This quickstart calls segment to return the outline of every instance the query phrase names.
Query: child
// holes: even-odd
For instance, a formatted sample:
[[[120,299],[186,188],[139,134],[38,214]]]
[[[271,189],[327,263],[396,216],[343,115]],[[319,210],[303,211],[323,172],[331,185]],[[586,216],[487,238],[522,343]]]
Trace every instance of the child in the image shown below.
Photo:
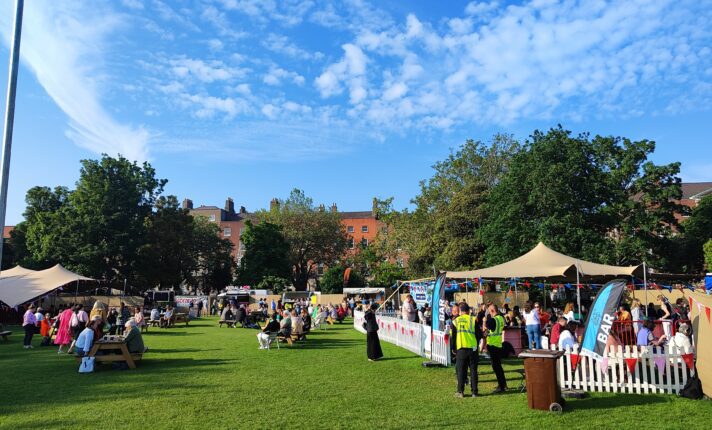
[[[40,333],[43,339],[40,346],[50,346],[51,330],[52,326],[50,322],[51,318],[51,314],[48,312],[46,312],[40,323]]]

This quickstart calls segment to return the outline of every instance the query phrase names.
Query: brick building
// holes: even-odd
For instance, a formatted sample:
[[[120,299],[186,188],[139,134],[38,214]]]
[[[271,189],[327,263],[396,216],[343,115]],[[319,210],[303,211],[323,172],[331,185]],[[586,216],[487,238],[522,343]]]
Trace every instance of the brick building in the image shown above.
[[[712,182],[698,182],[694,183],[681,183],[682,193],[682,197],[679,203],[692,209],[697,206],[702,198],[712,194]],[[677,215],[678,221],[684,220],[687,216]]]
[[[193,207],[193,202],[189,199],[184,199],[182,205],[184,209],[188,209],[190,215],[207,217],[210,222],[215,222],[220,229],[220,236],[231,241],[233,245],[233,255],[239,264],[244,252],[244,246],[240,240],[241,234],[244,229],[245,221],[255,219],[254,214],[248,213],[245,207],[241,206],[237,212],[232,198],[228,198],[223,209],[216,206],[206,206],[202,205],[196,208]]]

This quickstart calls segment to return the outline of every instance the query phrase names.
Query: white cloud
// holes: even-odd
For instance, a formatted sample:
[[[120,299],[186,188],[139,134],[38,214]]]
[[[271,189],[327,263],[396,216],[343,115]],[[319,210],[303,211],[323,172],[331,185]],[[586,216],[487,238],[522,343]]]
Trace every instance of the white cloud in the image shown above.
[[[40,84],[51,98],[69,118],[69,129],[66,134],[74,143],[95,153],[121,154],[133,160],[144,160],[148,158],[151,135],[146,129],[123,124],[114,119],[103,106],[101,99],[102,84],[97,78],[106,72],[102,68],[107,39],[121,24],[121,17],[100,5],[72,0],[68,1],[39,2],[33,1],[25,3],[21,56],[26,65],[32,70]],[[11,32],[12,2],[2,2],[0,9],[0,26],[6,43]]]
[[[211,51],[216,52],[217,52],[222,50],[224,46],[222,42],[218,39],[212,39],[208,41],[208,46]]]
[[[385,90],[383,94],[383,99],[387,101],[391,101],[402,97],[408,91],[408,87],[402,82],[397,82],[392,85]]]
[[[241,12],[257,22],[264,24],[275,21],[285,26],[291,27],[301,23],[305,17],[314,5],[313,1],[307,0],[219,0],[223,7],[228,10]]]
[[[128,8],[136,10],[142,10],[145,8],[144,7],[143,3],[139,0],[122,0],[123,5],[127,7]]]
[[[294,83],[300,86],[304,84],[304,77],[300,75],[295,72],[290,71],[277,67],[272,67],[269,71],[263,78],[263,82],[269,85],[276,86],[281,84],[283,79],[289,79]]]
[[[199,94],[181,94],[181,101],[186,107],[190,107],[193,111],[194,115],[199,118],[211,118],[220,113],[224,114],[225,118],[230,119],[239,114],[249,112],[249,105],[244,100],[231,98],[223,98]]]
[[[323,58],[323,53],[317,51],[313,52],[309,52],[299,47],[290,41],[287,37],[272,33],[267,36],[263,43],[266,48],[274,52],[285,54],[285,55],[302,60],[317,60]]]
[[[358,104],[366,98],[368,92],[366,86],[366,80],[365,78],[367,59],[361,48],[353,44],[344,44],[342,47],[344,54],[343,58],[337,63],[330,65],[315,81],[315,85],[320,92],[321,96],[325,98],[338,94],[342,91],[341,84],[342,82],[346,83],[349,88],[350,100],[352,104]]]
[[[182,56],[168,60],[172,73],[179,78],[187,78],[191,77],[201,82],[208,83],[216,81],[227,81],[239,77],[243,77],[247,70],[227,66],[223,62],[216,60],[210,61],[188,58]]]
[[[236,87],[236,91],[240,94],[247,96],[251,94],[251,92],[249,84],[243,83],[241,84],[240,84]]]

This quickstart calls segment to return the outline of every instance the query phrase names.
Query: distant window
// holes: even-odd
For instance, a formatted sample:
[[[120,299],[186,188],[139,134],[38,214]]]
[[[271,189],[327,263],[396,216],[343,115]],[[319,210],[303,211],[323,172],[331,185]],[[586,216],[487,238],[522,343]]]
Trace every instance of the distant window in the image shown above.
[[[368,233],[369,229],[368,231],[368,226],[365,225],[361,227],[362,234],[363,233]]]
[[[353,237],[350,237],[348,240],[348,247],[349,249],[353,249],[354,247],[354,241]]]
[[[240,243],[239,247],[240,251],[244,252],[245,250],[245,246],[243,242],[241,240]]]
[[[363,247],[367,247],[368,245],[368,239],[364,238],[362,238],[361,241],[361,246]]]
[[[216,221],[216,217],[215,214],[211,214],[209,218],[209,219],[211,222],[215,222]]]
[[[241,227],[239,232],[240,234],[240,236],[242,236],[244,229],[245,228]]]
[[[224,237],[230,237],[231,235],[231,227],[226,227],[225,229],[224,227],[223,233]]]
[[[349,233],[353,233],[354,231],[354,226],[348,226],[347,228],[347,232]]]
[[[319,263],[317,267],[317,273],[320,277],[321,276],[324,274],[324,265],[323,263]]]

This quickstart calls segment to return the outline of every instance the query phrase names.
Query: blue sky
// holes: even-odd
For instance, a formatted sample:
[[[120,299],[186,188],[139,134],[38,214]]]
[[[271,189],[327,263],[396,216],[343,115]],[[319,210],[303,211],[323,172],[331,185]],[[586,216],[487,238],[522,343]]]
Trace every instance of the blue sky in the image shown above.
[[[418,191],[418,181],[431,176],[430,166],[468,138],[486,140],[497,132],[508,132],[523,140],[535,128],[545,129],[560,123],[570,130],[656,140],[655,162],[681,161],[684,181],[712,181],[712,28],[712,6],[709,1],[633,0],[623,2],[538,0],[529,2],[404,1],[136,0],[31,0],[26,3],[7,223],[20,222],[26,190],[35,185],[74,185],[81,160],[104,152],[152,162],[159,176],[170,179],[167,192],[200,204],[222,205],[227,195],[250,210],[267,206],[271,197],[284,197],[296,186],[321,203],[336,202],[341,210],[369,210],[372,197],[395,197],[395,207],[404,208]],[[5,83],[13,0],[0,2],[0,30],[3,34],[1,83]]]

